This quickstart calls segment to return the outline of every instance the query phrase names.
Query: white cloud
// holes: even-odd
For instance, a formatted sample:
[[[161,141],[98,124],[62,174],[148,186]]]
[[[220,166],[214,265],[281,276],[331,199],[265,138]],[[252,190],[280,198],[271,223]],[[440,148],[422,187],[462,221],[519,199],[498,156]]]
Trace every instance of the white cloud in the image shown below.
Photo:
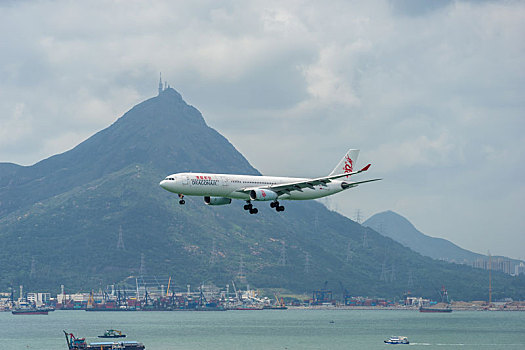
[[[27,111],[25,104],[19,102],[14,104],[13,109],[7,115],[8,117],[0,119],[0,147],[10,148],[11,146],[21,142],[32,133],[32,117],[31,113]]]
[[[489,233],[482,235],[491,203],[512,214],[523,203],[514,195],[525,188],[521,174],[525,171],[524,109],[525,81],[525,3],[517,1],[493,2],[454,1],[442,2],[380,1],[336,1],[329,4],[308,1],[184,2],[99,1],[90,3],[63,1],[24,1],[0,5],[0,120],[0,160],[28,164],[70,148],[109,124],[138,102],[155,94],[159,71],[192,104],[202,111],[209,124],[225,135],[263,173],[318,176],[330,171],[349,146],[361,148],[360,163],[374,163],[369,175],[386,179],[334,197],[333,205],[351,217],[358,206],[369,215],[385,209],[398,210],[431,234],[465,242],[475,237],[479,247],[500,244],[501,239]],[[509,217],[507,231],[521,232],[524,223]],[[506,254],[519,256],[518,244],[508,243]],[[469,223],[465,222],[461,208],[469,208]],[[447,205],[452,197],[459,206]],[[452,226],[459,231],[448,237]]]
[[[437,168],[449,165],[455,160],[450,158],[455,158],[453,153],[455,146],[448,133],[445,132],[432,139],[425,135],[421,135],[410,138],[407,137],[402,141],[398,143],[387,143],[383,144],[377,149],[370,152],[370,157],[374,162],[378,163],[381,171],[388,172],[402,171],[404,169],[416,166],[424,166],[430,168]]]

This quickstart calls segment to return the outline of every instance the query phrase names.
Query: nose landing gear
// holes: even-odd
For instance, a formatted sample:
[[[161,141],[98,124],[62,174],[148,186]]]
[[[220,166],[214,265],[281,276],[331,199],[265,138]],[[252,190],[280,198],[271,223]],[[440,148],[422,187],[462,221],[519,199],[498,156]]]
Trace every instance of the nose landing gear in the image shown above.
[[[184,205],[185,204],[184,195],[180,194],[178,194],[179,198],[180,198],[179,203],[180,205]]]
[[[270,205],[271,208],[275,208],[277,212],[280,212],[285,210],[284,206],[280,206],[278,201],[273,201],[275,202],[271,202]]]
[[[245,204],[243,208],[248,211],[249,211],[250,214],[256,214],[258,213],[258,209],[257,208],[253,208],[253,206],[249,200],[245,202],[248,204]]]

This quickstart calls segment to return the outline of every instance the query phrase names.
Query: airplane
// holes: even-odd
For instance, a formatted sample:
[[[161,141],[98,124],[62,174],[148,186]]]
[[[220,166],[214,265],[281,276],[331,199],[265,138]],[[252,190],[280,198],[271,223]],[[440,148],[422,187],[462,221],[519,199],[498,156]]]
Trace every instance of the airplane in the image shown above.
[[[244,210],[252,214],[258,213],[258,209],[253,206],[252,201],[270,201],[270,208],[275,208],[277,212],[282,212],[285,208],[280,204],[279,200],[310,200],[325,197],[359,185],[364,183],[377,181],[382,179],[372,179],[355,182],[349,181],[350,176],[369,170],[370,164],[357,171],[353,171],[359,153],[358,149],[350,149],[343,158],[329,175],[317,178],[301,178],[227,174],[195,173],[176,173],[168,176],[158,184],[165,190],[178,194],[179,198],[179,204],[185,205],[184,196],[203,196],[205,204],[212,206],[230,204],[233,199],[245,200]]]

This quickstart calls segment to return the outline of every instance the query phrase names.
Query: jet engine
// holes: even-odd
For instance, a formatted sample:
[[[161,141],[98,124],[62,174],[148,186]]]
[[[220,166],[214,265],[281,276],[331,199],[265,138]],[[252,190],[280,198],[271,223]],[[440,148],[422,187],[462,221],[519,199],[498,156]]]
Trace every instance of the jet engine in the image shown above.
[[[356,185],[351,183],[343,182],[341,183],[341,187],[344,191],[345,190],[349,188],[355,187]]]
[[[264,189],[256,189],[250,191],[250,196],[251,200],[261,201],[265,201],[276,200],[278,196],[277,193],[274,192],[270,190]]]
[[[212,206],[219,205],[224,205],[231,204],[232,199],[223,197],[215,197],[205,196],[204,199],[205,204],[210,205],[214,205]]]

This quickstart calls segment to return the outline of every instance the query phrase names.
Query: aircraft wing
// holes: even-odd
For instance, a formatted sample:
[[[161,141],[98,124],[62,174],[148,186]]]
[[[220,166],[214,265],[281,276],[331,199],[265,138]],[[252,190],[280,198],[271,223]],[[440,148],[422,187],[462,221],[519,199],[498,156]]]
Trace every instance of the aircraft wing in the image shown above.
[[[341,174],[332,175],[313,179],[309,179],[301,181],[287,183],[267,186],[261,187],[256,187],[246,188],[239,191],[247,193],[254,189],[258,189],[258,188],[271,190],[279,195],[288,194],[293,191],[297,191],[302,192],[302,188],[307,188],[314,189],[314,185],[325,185],[331,182],[336,179],[353,175],[363,172],[368,170],[371,165],[369,164],[362,169],[358,171]],[[381,179],[375,179],[373,180],[365,180],[367,181],[348,183],[349,187],[354,187],[361,183],[380,180]]]

